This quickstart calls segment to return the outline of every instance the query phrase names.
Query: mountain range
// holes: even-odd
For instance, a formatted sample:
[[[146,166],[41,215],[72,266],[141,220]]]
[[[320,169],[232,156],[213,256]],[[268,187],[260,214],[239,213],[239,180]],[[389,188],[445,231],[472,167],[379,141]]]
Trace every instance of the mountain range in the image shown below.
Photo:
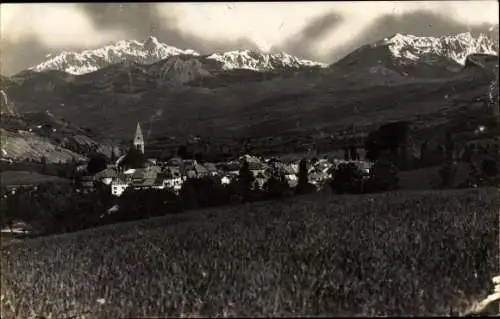
[[[78,75],[89,73],[102,69],[114,64],[122,64],[126,66],[131,62],[135,64],[152,64],[165,59],[176,56],[186,56],[184,61],[212,60],[220,63],[220,68],[225,70],[246,69],[257,71],[271,71],[269,70],[318,66],[326,66],[321,63],[297,58],[286,53],[268,54],[246,50],[215,53],[203,56],[193,50],[184,50],[159,42],[155,37],[149,36],[143,43],[133,40],[125,40],[93,50],[86,50],[78,52],[63,52],[29,69],[34,71],[41,72],[49,70],[56,70]]]
[[[243,50],[203,55],[193,50],[182,50],[160,42],[152,36],[142,42],[125,40],[96,49],[77,52],[62,52],[41,63],[11,77],[2,77],[2,90],[19,113],[47,111],[77,125],[89,128],[110,137],[129,139],[138,120],[146,124],[148,137],[198,135],[217,137],[273,136],[290,133],[302,134],[324,130],[337,130],[347,125],[364,126],[440,112],[444,109],[482,99],[488,95],[488,86],[491,82],[491,70],[498,72],[498,40],[482,35],[475,37],[468,33],[433,38],[398,34],[361,47],[334,64],[328,65],[295,57],[285,53],[266,53]]]

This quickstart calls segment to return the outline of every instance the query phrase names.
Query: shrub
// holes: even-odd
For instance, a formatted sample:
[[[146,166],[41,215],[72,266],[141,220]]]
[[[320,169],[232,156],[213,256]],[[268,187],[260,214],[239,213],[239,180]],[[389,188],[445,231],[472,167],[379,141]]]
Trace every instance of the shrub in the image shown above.
[[[440,178],[439,187],[442,188],[453,188],[455,185],[457,174],[457,164],[448,162],[441,167],[438,172]]]
[[[399,171],[396,165],[392,161],[387,158],[383,158],[376,161],[370,171],[370,176],[366,188],[367,191],[372,192],[381,192],[395,190],[399,189],[399,179],[398,175]]]
[[[87,165],[87,172],[92,175],[94,175],[105,169],[106,169],[107,161],[106,156],[102,154],[95,154],[91,156],[89,161]]]
[[[363,174],[361,170],[353,163],[342,163],[334,170],[332,181],[330,182],[330,186],[332,190],[339,194],[352,193],[362,193],[362,186]]]
[[[255,179],[252,172],[250,171],[249,167],[249,163],[245,159],[239,171],[239,175],[237,181],[239,187],[241,198],[242,196],[243,201],[248,201],[250,200],[251,194],[255,180]]]
[[[307,164],[307,160],[306,159],[302,159],[299,164],[298,183],[295,190],[297,194],[305,194],[314,192],[316,188],[315,186],[309,183]]]
[[[291,190],[283,174],[273,174],[265,183],[263,188],[265,195],[266,199],[282,198],[291,195]]]

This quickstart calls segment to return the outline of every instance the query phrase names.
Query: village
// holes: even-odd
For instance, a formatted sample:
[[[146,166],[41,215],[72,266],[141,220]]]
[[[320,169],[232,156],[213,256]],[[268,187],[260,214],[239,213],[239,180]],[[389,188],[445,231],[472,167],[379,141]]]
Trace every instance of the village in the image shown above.
[[[189,179],[203,178],[210,176],[219,180],[221,184],[227,185],[235,181],[244,162],[248,163],[248,168],[252,173],[255,181],[254,188],[259,190],[274,173],[284,177],[290,187],[294,187],[298,184],[299,161],[289,160],[281,160],[274,158],[263,158],[246,154],[233,161],[218,163],[200,163],[195,159],[183,159],[179,157],[174,157],[166,161],[162,161],[152,158],[146,159],[141,167],[127,167],[124,163],[128,154],[124,154],[115,163],[111,163],[104,169],[94,175],[84,175],[81,179],[81,186],[84,191],[90,191],[94,188],[96,183],[102,183],[110,187],[111,194],[117,197],[121,196],[126,189],[131,188],[136,190],[145,189],[155,189],[159,190],[168,189],[178,193],[181,189],[184,182]],[[332,169],[342,163],[351,162],[355,163],[362,172],[368,175],[372,163],[366,161],[322,158],[314,158],[308,165],[308,175],[309,183],[320,189],[325,182],[332,178]],[[142,154],[144,154],[145,144],[140,124],[138,122],[133,143],[133,147]],[[82,172],[86,171],[86,165],[81,165],[78,169]]]

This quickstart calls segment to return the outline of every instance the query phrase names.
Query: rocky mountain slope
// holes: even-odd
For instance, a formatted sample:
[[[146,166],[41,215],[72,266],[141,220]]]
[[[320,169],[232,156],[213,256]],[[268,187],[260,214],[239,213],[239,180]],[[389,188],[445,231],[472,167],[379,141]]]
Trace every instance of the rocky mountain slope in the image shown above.
[[[15,162],[28,160],[38,162],[44,157],[48,163],[68,162],[74,160],[84,160],[89,153],[98,152],[109,155],[111,151],[111,144],[103,142],[102,138],[88,130],[82,129],[56,118],[49,112],[35,112],[21,115],[10,115],[4,114],[0,120],[1,124],[0,135],[1,141],[0,145],[1,157],[3,161]]]
[[[498,42],[482,34],[476,38],[469,33],[461,33],[461,34],[438,37],[420,37],[409,35],[398,34],[374,43],[363,46],[335,64],[334,68],[350,66],[357,68],[361,66],[373,68],[388,69],[402,74],[423,77],[431,77],[447,75],[460,70],[465,64],[467,57],[472,54],[479,54],[498,55]]]
[[[462,65],[472,53],[492,53],[499,48],[484,38],[475,39],[466,34],[439,38],[423,38],[399,35],[362,47],[329,68],[320,68],[284,54],[270,56],[244,51],[204,56],[193,54],[177,54],[150,64],[125,59],[118,63],[99,66],[97,71],[78,75],[56,70],[37,72],[29,70],[12,77],[4,89],[15,102],[20,112],[47,110],[71,122],[117,138],[130,139],[138,119],[146,124],[146,139],[150,136],[185,135],[222,136],[274,135],[335,130],[348,125],[364,126],[400,119],[408,119],[441,113],[445,110],[480,105],[487,96],[491,79],[481,66],[472,69]]]

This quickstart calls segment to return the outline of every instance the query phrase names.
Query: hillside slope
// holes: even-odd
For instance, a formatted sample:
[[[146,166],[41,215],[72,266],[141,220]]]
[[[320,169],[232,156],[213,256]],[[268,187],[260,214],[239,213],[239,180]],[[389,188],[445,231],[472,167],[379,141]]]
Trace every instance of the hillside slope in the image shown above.
[[[460,314],[474,302],[489,294],[490,281],[497,268],[497,233],[491,225],[497,223],[498,190],[468,190],[439,192],[391,193],[366,196],[333,196],[321,194],[271,202],[262,202],[249,205],[212,209],[144,221],[119,224],[71,234],[28,240],[5,247],[1,252],[3,302],[20,300],[19,315],[26,316],[32,312],[45,316],[52,314],[71,316],[84,313],[96,318],[166,316],[197,316],[210,317],[224,314],[237,317],[314,315],[319,316],[411,316]],[[36,284],[37,294],[23,294],[24,290]],[[475,256],[480,249],[487,251],[487,256]],[[4,313],[8,316],[10,309],[2,303]]]
[[[0,121],[2,125],[0,130],[1,144],[1,157],[3,160],[16,162],[30,160],[39,162],[43,157],[49,163],[69,162],[73,160],[79,161],[85,159],[88,154],[95,152],[100,152],[109,156],[112,148],[111,143],[106,143],[103,139],[96,135],[63,121],[55,119],[52,114],[45,112],[38,112],[12,116],[3,115]]]
[[[482,34],[476,38],[469,33],[464,33],[439,37],[419,37],[400,33],[374,43],[363,46],[353,52],[332,66],[336,69],[341,66],[346,67],[350,66],[355,68],[376,66],[398,72],[406,76],[410,75],[419,77],[430,78],[438,76],[448,76],[460,70],[466,63],[467,56],[474,54],[498,55],[498,42]]]

